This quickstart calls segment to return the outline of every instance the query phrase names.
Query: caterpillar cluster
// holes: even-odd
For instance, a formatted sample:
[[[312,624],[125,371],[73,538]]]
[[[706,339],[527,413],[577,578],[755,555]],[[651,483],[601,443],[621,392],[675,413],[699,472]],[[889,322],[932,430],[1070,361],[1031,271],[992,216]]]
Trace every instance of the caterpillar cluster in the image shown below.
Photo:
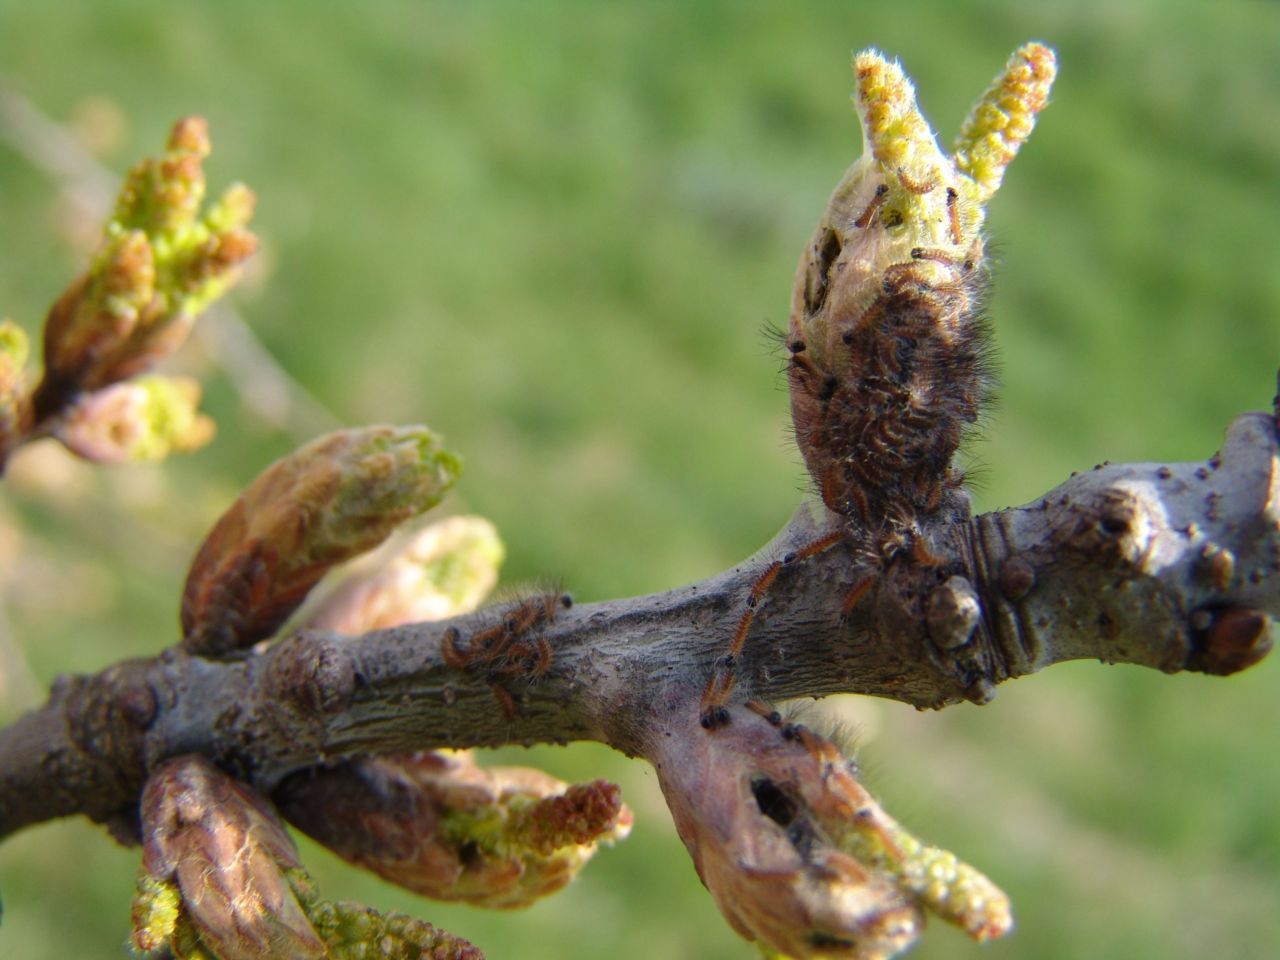
[[[488,684],[507,718],[514,717],[517,703],[505,683],[521,679],[536,680],[548,674],[554,658],[554,647],[542,631],[562,610],[572,606],[572,598],[566,593],[553,591],[530,597],[506,610],[496,623],[470,634],[464,642],[461,631],[451,626],[443,632],[440,643],[441,658],[447,666],[460,670],[484,670]]]
[[[787,565],[845,543],[858,558],[839,613],[848,619],[892,560],[940,569],[948,560],[934,553],[929,530],[968,515],[955,457],[989,398],[993,380],[989,331],[982,314],[988,280],[981,229],[987,203],[1046,101],[1056,70],[1053,51],[1034,42],[1019,49],[972,111],[950,157],[942,153],[900,66],[869,50],[855,56],[856,102],[867,150],[838,183],[797,271],[786,338],[788,381],[795,438],[816,489],[833,520],[813,542],[767,565],[747,591],[746,607],[699,703],[703,726],[713,730],[727,722],[734,667],[767,592]]]
[[[788,374],[795,439],[823,502],[833,512],[849,519],[851,528],[891,536],[894,529],[915,528],[920,521],[962,509],[956,496],[964,476],[952,466],[956,453],[989,394],[992,380],[988,329],[980,314],[987,280],[979,240],[968,255],[958,260],[946,251],[912,248],[910,261],[892,264],[883,271],[870,302],[837,303],[827,298],[834,278],[842,269],[840,235],[830,230],[815,243],[799,307],[804,318],[792,320]],[[824,328],[838,333],[839,348],[822,351],[811,350],[803,328],[821,313],[826,313]],[[883,228],[880,217],[863,217],[863,232]]]

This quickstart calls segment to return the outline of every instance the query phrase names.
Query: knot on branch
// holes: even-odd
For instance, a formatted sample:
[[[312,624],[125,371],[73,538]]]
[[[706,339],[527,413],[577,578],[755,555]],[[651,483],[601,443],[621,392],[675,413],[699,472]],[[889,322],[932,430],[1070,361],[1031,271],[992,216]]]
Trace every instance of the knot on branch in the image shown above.
[[[346,709],[350,704],[356,688],[356,669],[353,659],[340,638],[334,635],[305,632],[282,640],[273,651],[267,676],[267,688],[272,701],[293,706],[309,713],[337,714]]]
[[[1059,503],[1063,510],[1053,536],[1053,543],[1056,548],[1076,554],[1082,562],[1114,568],[1130,568],[1135,575],[1147,572],[1152,559],[1151,552],[1157,532],[1167,528],[1160,503],[1150,490],[1120,482],[1076,499],[1065,495]]]

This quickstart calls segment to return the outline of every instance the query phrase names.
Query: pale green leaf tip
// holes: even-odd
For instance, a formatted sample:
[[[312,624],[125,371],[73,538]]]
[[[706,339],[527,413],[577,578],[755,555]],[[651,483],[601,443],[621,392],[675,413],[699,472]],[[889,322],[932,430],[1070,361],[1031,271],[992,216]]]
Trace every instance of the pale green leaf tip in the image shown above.
[[[69,412],[54,434],[66,447],[83,458],[100,463],[158,461],[176,453],[192,452],[206,445],[217,431],[212,420],[197,410],[202,389],[193,378],[145,375],[86,394]]]
[[[29,359],[30,347],[29,339],[24,329],[8,318],[0,318],[0,362],[4,363],[10,370],[17,371],[22,369]]]

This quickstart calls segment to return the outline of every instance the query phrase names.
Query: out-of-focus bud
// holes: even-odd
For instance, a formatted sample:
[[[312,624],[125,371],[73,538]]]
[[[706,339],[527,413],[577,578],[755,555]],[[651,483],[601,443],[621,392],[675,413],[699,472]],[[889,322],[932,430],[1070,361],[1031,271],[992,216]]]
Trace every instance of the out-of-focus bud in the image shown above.
[[[113,219],[127,228],[141,229],[151,235],[174,237],[193,225],[206,191],[206,183],[202,164],[211,151],[207,122],[200,116],[191,116],[178,121],[170,131],[165,153],[160,158],[145,158],[129,172],[118,199]]]
[[[197,942],[220,960],[289,960],[328,957],[326,946],[307,918],[288,874],[301,870],[294,845],[269,804],[253,790],[226,775],[200,756],[188,755],[165,761],[152,773],[143,792],[140,809],[144,841],[143,876],[135,904],[135,947],[151,951],[168,941],[180,956],[191,956]]]
[[[0,389],[12,390],[14,385],[20,382],[22,372],[29,357],[30,349],[29,340],[24,330],[12,320],[6,317],[0,319]]]
[[[209,209],[204,219],[208,227],[216,234],[223,234],[246,227],[252,218],[256,204],[256,196],[252,190],[242,183],[233,183]]]
[[[233,184],[202,218],[198,214],[207,189],[202,164],[211,150],[204,118],[190,117],[178,122],[170,136],[165,156],[146,159],[131,171],[117,207],[116,221],[121,227],[143,230],[155,243],[160,276],[159,292],[167,298],[168,315],[163,321],[154,323],[147,339],[155,338],[159,328],[173,322],[186,323],[223,292],[233,277],[231,270],[256,250],[256,238],[246,230],[257,198],[241,183]]]
[[[173,453],[193,451],[207,444],[215,433],[214,421],[197,411],[201,393],[199,381],[184,377],[144,376],[85,395],[66,415],[55,431],[55,436],[70,450],[85,459],[100,463],[115,463],[161,460]]]
[[[275,795],[284,815],[299,828],[347,860],[401,886],[429,897],[500,909],[520,908],[564,887],[593,854],[599,841],[612,843],[628,834],[632,820],[616,786],[601,781],[571,786],[532,768],[480,768],[465,754],[419,753],[356,761],[331,768],[301,773],[287,780]]]
[[[24,381],[24,369],[29,353],[29,342],[24,330],[8,318],[0,319],[0,465],[3,464],[5,453],[9,446],[24,430],[29,416],[29,404]]]
[[[176,124],[163,157],[146,159],[129,173],[100,247],[87,272],[75,281],[49,311],[44,334],[45,374],[35,393],[34,409],[38,420],[56,415],[81,392],[99,389],[143,372],[175,350],[185,339],[197,315],[226,290],[236,277],[236,267],[255,251],[256,239],[246,228],[253,209],[253,194],[242,185],[234,185],[202,218],[198,215],[206,192],[202,162],[209,152],[207,128],[202,118],[191,117]]]
[[[804,728],[742,707],[730,707],[730,722],[709,736],[692,712],[687,722],[663,728],[651,741],[649,752],[678,829],[703,880],[732,926],[744,937],[786,957],[884,960],[910,947],[920,936],[927,907],[980,940],[998,936],[1010,927],[1008,900],[986,878],[944,851],[923,845],[892,820],[856,780],[854,767],[831,742]]]
[[[111,366],[117,354],[136,329],[144,312],[151,308],[155,294],[156,270],[154,254],[148,236],[142,230],[124,230],[113,224],[108,226],[106,236],[87,273],[78,278],[54,304],[46,318],[44,330],[45,379],[47,383],[72,384],[85,390],[104,382],[103,370]]]
[[[402,522],[436,505],[461,471],[461,460],[443,449],[438,438],[424,427],[376,426],[328,434],[271,465],[246,490],[214,527],[194,560],[184,589],[181,614],[185,648],[193,652],[215,656],[246,647],[274,633],[328,569],[378,545]]]
[[[473,611],[494,588],[505,550],[492,523],[479,517],[461,516],[425,524],[411,523],[391,536],[381,547],[332,572],[314,588],[292,622],[300,628],[313,628],[351,635],[412,622],[440,620]]]

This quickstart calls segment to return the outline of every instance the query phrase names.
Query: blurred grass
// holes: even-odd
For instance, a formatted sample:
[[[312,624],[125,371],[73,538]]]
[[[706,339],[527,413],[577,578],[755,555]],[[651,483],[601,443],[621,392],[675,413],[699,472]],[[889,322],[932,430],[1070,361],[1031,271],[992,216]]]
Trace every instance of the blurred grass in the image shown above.
[[[786,519],[805,481],[787,437],[784,383],[761,327],[784,322],[793,265],[831,186],[858,147],[847,91],[849,50],[873,44],[902,59],[945,139],[1017,43],[1039,37],[1059,49],[1062,70],[1054,101],[995,202],[989,224],[1003,261],[990,307],[1004,366],[1002,400],[978,448],[983,509],[1025,501],[1100,459],[1196,459],[1210,454],[1233,414],[1269,404],[1280,350],[1280,59],[1280,8],[1270,3],[652,3],[92,4],[0,2],[0,78],[91,140],[117,172],[159,145],[175,117],[199,111],[211,120],[213,189],[240,177],[259,191],[263,273],[236,302],[281,364],[347,423],[423,420],[447,435],[470,463],[456,507],[491,516],[509,544],[508,580],[559,577],[583,600],[651,591],[710,574],[751,552]],[[987,869],[1013,895],[1020,927],[1008,941],[979,949],[935,923],[915,957],[1271,958],[1280,953],[1280,762],[1276,665],[1227,681],[1076,664],[1003,688],[994,705],[921,716],[892,704],[843,702],[861,722],[872,785],[904,822]],[[181,573],[203,530],[260,467],[303,439],[256,423],[211,359],[194,348],[185,362],[204,371],[221,435],[208,452],[155,469],[91,472],[35,450],[0,492],[0,565],[10,629],[40,681],[172,643]],[[650,770],[589,745],[506,753],[574,777],[611,776],[623,783],[640,821],[630,841],[600,855],[570,891],[521,915],[493,915],[425,903],[348,870],[312,847],[303,851],[328,894],[406,910],[470,936],[493,957],[752,957],[719,920],[671,830]],[[32,829],[0,846],[0,957],[122,956],[135,856],[80,822]],[[32,328],[78,264],[58,187],[0,145],[0,309]]]

